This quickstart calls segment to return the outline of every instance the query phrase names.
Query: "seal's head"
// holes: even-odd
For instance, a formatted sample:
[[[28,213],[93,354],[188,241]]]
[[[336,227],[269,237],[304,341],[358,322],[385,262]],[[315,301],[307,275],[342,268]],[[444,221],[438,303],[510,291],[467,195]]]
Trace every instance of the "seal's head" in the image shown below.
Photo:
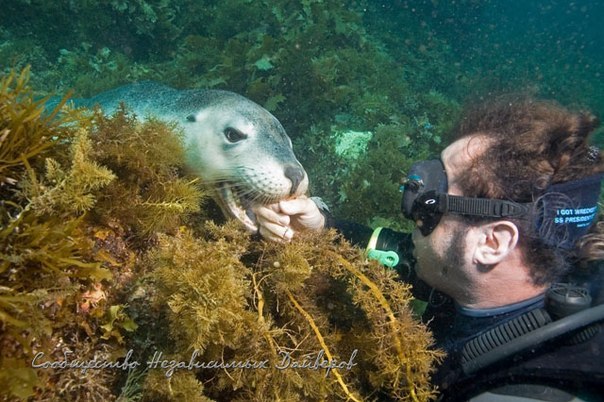
[[[257,231],[255,217],[251,212],[250,207],[258,204],[270,204],[285,199],[302,195],[307,191],[308,179],[306,172],[296,158],[292,149],[292,143],[279,121],[265,109],[246,98],[233,93],[220,91],[215,94],[214,99],[199,111],[188,116],[185,127],[188,164],[206,183],[211,185],[216,189],[218,202],[224,213],[241,221],[249,231]]]

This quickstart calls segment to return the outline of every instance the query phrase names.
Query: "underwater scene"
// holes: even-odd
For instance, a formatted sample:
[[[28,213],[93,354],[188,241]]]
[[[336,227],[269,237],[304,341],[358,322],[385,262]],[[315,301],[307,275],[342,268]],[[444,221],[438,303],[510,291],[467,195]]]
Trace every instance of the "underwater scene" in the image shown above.
[[[402,272],[368,256],[364,246],[334,229],[315,231],[289,227],[273,241],[251,209],[289,199],[314,200],[326,221],[333,219],[410,234],[416,223],[401,214],[401,183],[416,161],[433,158],[451,143],[466,106],[509,95],[551,100],[564,107],[604,116],[604,3],[599,1],[363,0],[120,0],[74,1],[2,0],[0,16],[0,401],[430,401],[443,397],[432,376],[448,355],[421,314],[426,307]],[[594,123],[591,143],[604,146],[604,130]]]

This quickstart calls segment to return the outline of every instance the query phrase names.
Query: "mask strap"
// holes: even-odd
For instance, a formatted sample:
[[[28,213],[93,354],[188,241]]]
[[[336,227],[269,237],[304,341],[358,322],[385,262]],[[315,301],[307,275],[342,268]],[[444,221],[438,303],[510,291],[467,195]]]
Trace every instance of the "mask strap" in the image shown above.
[[[510,217],[519,217],[528,215],[532,209],[533,203],[528,203],[522,204],[510,201],[496,199],[476,198],[457,196],[446,194],[440,194],[438,198],[439,206],[439,210],[444,213],[451,213],[463,215],[503,218]]]

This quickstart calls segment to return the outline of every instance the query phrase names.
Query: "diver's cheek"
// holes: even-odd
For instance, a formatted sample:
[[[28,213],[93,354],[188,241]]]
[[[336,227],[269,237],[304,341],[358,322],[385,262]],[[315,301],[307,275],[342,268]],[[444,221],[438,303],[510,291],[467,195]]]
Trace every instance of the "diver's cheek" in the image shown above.
[[[434,281],[435,269],[438,265],[433,246],[431,236],[423,236],[418,229],[415,229],[412,234],[412,239],[414,246],[413,255],[416,259],[415,270],[419,278],[431,286],[433,286]]]

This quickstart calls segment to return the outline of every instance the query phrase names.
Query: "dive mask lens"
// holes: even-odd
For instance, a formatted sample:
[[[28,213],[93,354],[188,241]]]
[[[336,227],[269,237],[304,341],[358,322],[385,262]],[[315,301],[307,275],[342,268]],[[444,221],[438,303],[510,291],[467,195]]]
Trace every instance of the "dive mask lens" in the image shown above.
[[[408,176],[403,184],[403,194],[401,204],[402,213],[408,219],[414,220],[423,236],[429,235],[439,222],[443,214],[440,208],[439,198],[439,194],[446,194],[448,186],[446,174],[443,163],[439,158],[433,160],[421,161],[412,165]]]

